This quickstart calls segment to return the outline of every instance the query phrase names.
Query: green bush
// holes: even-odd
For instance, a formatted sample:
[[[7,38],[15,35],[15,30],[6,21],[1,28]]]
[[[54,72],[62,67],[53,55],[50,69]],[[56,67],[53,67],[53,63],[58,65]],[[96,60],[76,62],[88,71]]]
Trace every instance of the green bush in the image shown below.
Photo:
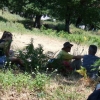
[[[50,76],[52,75],[48,75],[45,73],[41,73],[37,70],[39,70],[38,67],[39,69],[39,66],[37,66],[38,68],[35,68],[36,69],[36,73],[34,73],[35,75],[34,83],[33,84],[35,88],[36,90],[36,88],[40,90],[43,90],[47,82],[48,83],[50,80]]]
[[[33,41],[33,39],[31,39],[31,43],[27,45],[23,51],[19,51],[19,59],[20,57],[23,61],[25,65],[26,71],[31,72],[38,66],[39,66],[39,69],[42,70],[44,69],[49,58],[49,56],[48,55],[43,53],[43,51],[44,51],[42,46],[39,44],[37,48],[34,48]]]

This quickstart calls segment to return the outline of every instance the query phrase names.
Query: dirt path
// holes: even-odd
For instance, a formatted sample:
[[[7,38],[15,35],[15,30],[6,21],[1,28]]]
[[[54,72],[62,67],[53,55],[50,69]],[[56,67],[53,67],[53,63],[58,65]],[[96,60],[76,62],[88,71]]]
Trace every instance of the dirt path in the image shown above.
[[[17,34],[17,35],[13,33],[14,36],[13,37],[12,47],[11,45],[12,49],[21,49],[25,47],[28,43],[30,43],[31,38],[33,38],[34,42],[33,42],[35,47],[39,46],[37,45],[40,44],[43,46],[44,52],[51,51],[57,54],[61,49],[63,45],[63,43],[67,40],[61,40],[52,38],[47,36],[39,35],[30,34],[26,34],[20,35],[22,34]],[[77,54],[87,54],[88,48],[88,46],[78,45],[74,43],[73,42],[74,46],[72,47],[71,54],[79,55]],[[100,50],[98,50],[97,55],[100,56]],[[1,32],[0,35],[2,34]]]

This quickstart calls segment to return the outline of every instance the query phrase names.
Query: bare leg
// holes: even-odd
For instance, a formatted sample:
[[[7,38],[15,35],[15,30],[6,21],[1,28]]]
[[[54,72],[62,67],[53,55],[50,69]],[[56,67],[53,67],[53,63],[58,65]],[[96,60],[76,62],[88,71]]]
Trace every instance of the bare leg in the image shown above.
[[[11,63],[15,64],[19,64],[20,65],[20,69],[24,71],[25,71],[25,67],[22,61],[18,58],[14,57],[10,57],[9,59],[11,62]]]

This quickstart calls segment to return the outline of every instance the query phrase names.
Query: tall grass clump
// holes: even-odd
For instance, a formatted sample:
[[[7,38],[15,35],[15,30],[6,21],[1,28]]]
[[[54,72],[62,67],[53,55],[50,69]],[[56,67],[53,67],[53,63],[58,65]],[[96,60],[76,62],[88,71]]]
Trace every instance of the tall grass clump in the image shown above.
[[[23,88],[31,91],[36,90],[42,91],[45,87],[46,84],[49,84],[50,80],[50,76],[52,75],[48,75],[45,73],[41,73],[36,69],[37,70],[36,73],[34,72],[31,74],[26,73],[28,72],[22,73],[12,70],[6,70],[6,73],[5,73],[0,70],[0,84],[1,86],[4,90],[14,88],[19,92],[21,92],[21,91]],[[34,79],[33,77],[34,74]]]
[[[27,86],[31,86],[31,80],[32,82],[31,76],[26,73],[24,75],[23,73],[15,74],[15,71],[13,74],[13,70],[6,70],[6,73],[5,73],[0,70],[0,84],[1,84],[3,89],[8,89],[13,87],[14,86],[18,91],[22,89],[22,88],[26,88]]]
[[[18,57],[22,59],[24,63],[26,70],[27,71],[32,72],[38,65],[40,70],[46,69],[45,68],[45,67],[48,61],[49,57],[47,54],[44,54],[43,50],[44,52],[42,45],[39,44],[37,48],[34,48],[33,41],[33,40],[32,38],[30,44],[27,45],[24,50],[19,51],[19,56]]]
[[[46,73],[45,71],[44,73],[39,71],[39,67],[37,66],[38,67],[34,70],[36,71],[31,73],[33,74],[26,73],[28,72],[23,73],[13,70],[6,70],[5,74],[4,72],[0,70],[0,89],[5,92],[14,90],[12,91],[16,94],[13,95],[17,95],[17,93],[22,94],[20,93],[25,93],[26,90],[30,95],[28,96],[30,97],[34,96],[35,99],[39,99],[54,100],[72,100],[85,100],[87,98],[91,91],[91,87],[88,87],[88,88],[83,85],[83,83],[79,84],[81,83],[77,80],[80,79],[74,75],[71,75],[65,78],[60,75],[54,74],[56,72],[51,72],[53,73],[49,74],[47,69]],[[30,98],[29,100],[31,100]]]

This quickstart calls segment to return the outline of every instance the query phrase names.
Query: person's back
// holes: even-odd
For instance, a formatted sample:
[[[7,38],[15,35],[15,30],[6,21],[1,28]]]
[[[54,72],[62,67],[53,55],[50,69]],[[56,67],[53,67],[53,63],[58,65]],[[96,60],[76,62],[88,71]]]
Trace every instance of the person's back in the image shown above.
[[[84,55],[83,58],[83,62],[82,66],[86,68],[88,74],[91,78],[93,75],[94,74],[96,74],[98,70],[98,67],[100,66],[94,66],[94,64],[98,59],[99,61],[99,57],[95,56],[95,55],[97,51],[97,47],[94,45],[90,45],[89,48],[89,53],[88,51],[89,54],[88,55]],[[93,71],[93,69],[94,69],[94,70]]]
[[[93,66],[94,63],[98,60],[99,60],[99,57],[92,55],[85,55],[83,58],[83,65],[87,70],[88,73],[91,73],[91,70],[93,67],[98,68],[98,66]]]

